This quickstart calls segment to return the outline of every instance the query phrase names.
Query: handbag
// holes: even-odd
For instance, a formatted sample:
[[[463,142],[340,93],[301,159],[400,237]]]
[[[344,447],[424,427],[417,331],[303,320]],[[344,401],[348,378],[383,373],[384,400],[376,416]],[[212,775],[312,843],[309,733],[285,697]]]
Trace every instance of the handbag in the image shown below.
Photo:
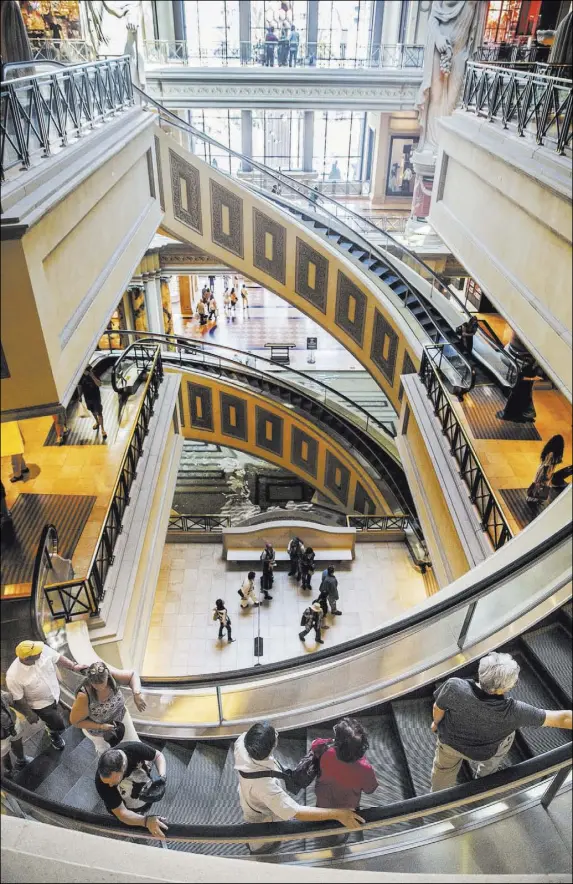
[[[319,775],[320,771],[320,758],[326,751],[334,745],[334,741],[330,741],[314,750],[310,749],[300,760],[294,768],[285,768],[280,765],[281,771],[263,771],[247,772],[239,771],[240,776],[247,779],[270,778],[284,779],[286,790],[295,795],[300,791],[310,786]]]

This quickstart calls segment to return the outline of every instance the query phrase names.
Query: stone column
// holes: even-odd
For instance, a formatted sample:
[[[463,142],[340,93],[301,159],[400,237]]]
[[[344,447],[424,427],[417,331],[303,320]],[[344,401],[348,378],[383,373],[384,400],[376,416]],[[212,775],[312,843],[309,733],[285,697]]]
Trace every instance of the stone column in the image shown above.
[[[190,282],[190,277],[187,275],[178,277],[179,291],[180,305],[181,315],[185,317],[192,317],[193,313],[193,300]]]
[[[252,112],[249,110],[241,110],[241,152],[246,157],[252,157]],[[243,159],[241,171],[246,172],[252,171],[252,165]]]
[[[248,64],[251,60],[252,56],[251,45],[251,19],[250,0],[239,0],[239,31],[241,64]]]
[[[184,10],[184,4],[183,0],[172,0],[173,15],[174,35],[175,41],[185,41],[186,37],[185,17]]]
[[[307,48],[306,52],[307,58],[316,57],[317,50],[318,30],[318,0],[308,0],[307,13]]]
[[[314,111],[310,110],[311,111],[304,110],[304,117],[303,140],[303,170],[306,172],[312,172],[313,168],[313,149],[314,127]]]
[[[144,276],[145,302],[148,330],[153,333],[160,334],[164,334],[163,312],[160,277],[153,275],[151,276]]]
[[[162,305],[162,313],[164,329],[165,334],[174,334],[174,329],[172,311],[170,286],[169,285],[169,277],[160,277],[160,286]]]
[[[372,25],[370,52],[371,63],[377,65],[381,63],[380,49],[381,47],[385,0],[376,0],[374,10]]]

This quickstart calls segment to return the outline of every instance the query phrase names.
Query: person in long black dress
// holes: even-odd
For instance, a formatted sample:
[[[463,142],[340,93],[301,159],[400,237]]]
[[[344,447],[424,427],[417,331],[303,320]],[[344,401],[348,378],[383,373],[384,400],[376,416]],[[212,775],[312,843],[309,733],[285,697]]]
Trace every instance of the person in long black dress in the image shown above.
[[[94,373],[89,365],[85,367],[79,386],[81,395],[83,395],[86,406],[93,416],[95,421],[93,429],[98,431],[101,427],[103,441],[107,439],[107,434],[105,430],[103,419],[103,412],[100,388],[102,382]]]
[[[536,362],[531,356],[517,363],[519,367],[519,376],[516,384],[511,390],[503,410],[496,413],[499,419],[516,422],[533,423],[536,418],[536,412],[533,401],[533,385],[538,376],[538,370]]]

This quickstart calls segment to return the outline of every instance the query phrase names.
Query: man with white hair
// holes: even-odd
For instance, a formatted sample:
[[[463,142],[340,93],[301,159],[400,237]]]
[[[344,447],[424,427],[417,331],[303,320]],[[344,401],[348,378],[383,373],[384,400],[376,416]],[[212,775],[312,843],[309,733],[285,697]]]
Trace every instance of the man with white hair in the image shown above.
[[[432,772],[432,792],[456,786],[457,774],[464,759],[469,761],[476,777],[482,777],[494,772],[499,768],[510,749],[514,739],[516,729],[524,727],[537,727],[572,728],[572,710],[544,710],[505,696],[518,681],[519,665],[509,654],[492,652],[479,661],[478,681],[454,677],[447,680],[434,694],[432,731],[437,732],[438,737]]]

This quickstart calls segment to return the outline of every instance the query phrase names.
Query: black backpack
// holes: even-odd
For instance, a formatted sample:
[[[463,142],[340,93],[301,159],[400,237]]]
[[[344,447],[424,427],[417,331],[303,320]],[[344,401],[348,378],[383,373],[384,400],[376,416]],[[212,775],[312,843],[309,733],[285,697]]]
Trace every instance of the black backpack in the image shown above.
[[[311,785],[320,773],[320,759],[323,754],[334,745],[334,741],[330,741],[314,750],[310,749],[301,759],[294,769],[281,767],[280,771],[265,771],[247,772],[239,771],[240,776],[247,779],[272,778],[284,779],[286,790],[294,795]]]
[[[1,702],[0,729],[0,739],[4,740],[11,736],[15,736],[16,734],[15,724],[16,720],[16,715],[12,711],[10,706],[9,706],[2,697]]]

